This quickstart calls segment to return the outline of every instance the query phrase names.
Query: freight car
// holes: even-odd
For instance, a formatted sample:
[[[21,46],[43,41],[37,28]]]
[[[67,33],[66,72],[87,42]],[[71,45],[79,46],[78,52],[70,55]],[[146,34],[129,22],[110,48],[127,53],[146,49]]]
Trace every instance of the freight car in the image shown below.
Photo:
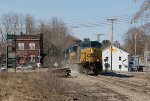
[[[91,41],[87,42],[81,42],[79,45],[73,46],[68,49],[66,50],[69,50],[65,53],[66,59],[66,60],[71,62],[72,63],[76,63],[78,64],[80,68],[80,72],[87,74],[96,74],[96,75],[100,73],[101,70],[102,72],[102,56],[101,43],[100,43],[97,41]]]

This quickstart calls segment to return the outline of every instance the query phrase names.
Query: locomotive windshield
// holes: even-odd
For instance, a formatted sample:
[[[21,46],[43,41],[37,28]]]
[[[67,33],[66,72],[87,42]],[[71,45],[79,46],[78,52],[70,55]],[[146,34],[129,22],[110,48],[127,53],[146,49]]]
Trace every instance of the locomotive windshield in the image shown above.
[[[101,48],[99,47],[101,47],[101,44],[97,41],[91,41],[91,47]]]
[[[100,48],[101,46],[101,44],[97,41],[91,41],[87,42],[81,42],[80,45],[81,48],[86,48],[93,47]]]

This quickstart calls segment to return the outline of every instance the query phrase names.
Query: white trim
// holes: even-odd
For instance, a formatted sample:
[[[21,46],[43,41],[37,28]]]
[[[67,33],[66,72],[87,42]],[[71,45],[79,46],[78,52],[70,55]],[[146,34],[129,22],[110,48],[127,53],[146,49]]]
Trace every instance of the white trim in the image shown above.
[[[34,40],[41,40],[39,39],[15,39],[18,41],[29,40],[29,41]]]

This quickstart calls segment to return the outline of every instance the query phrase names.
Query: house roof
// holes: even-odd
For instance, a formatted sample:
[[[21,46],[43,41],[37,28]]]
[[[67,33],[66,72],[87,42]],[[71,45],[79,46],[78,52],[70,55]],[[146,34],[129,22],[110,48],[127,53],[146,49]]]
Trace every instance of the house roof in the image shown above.
[[[16,36],[16,40],[40,40],[40,35],[28,35],[22,34],[24,35],[18,35]]]
[[[71,46],[78,45],[82,40],[79,39],[74,36],[70,35],[68,37],[68,45]]]
[[[70,35],[68,36],[70,40],[78,41],[80,42],[83,41],[78,38],[72,35]]]
[[[115,46],[111,46],[114,47],[128,54],[131,54]],[[110,46],[105,49],[102,51],[105,51],[110,48]]]

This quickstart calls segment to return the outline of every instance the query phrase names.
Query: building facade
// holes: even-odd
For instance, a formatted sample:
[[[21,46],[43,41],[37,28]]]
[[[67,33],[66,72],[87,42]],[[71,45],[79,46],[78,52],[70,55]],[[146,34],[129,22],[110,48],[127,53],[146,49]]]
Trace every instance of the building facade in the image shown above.
[[[129,62],[130,64],[131,59],[130,54],[114,46],[113,45],[112,52],[112,70],[115,71],[129,71],[130,69]],[[106,70],[111,70],[111,50],[109,46],[107,49],[103,50],[102,54],[103,60],[103,69]]]
[[[17,64],[27,63],[32,64],[33,64],[40,62],[41,64],[41,54],[43,50],[42,49],[42,45],[43,47],[42,43],[43,39],[42,41],[42,36],[41,34],[39,35],[17,35],[16,38],[16,52]]]
[[[150,51],[144,51],[144,58],[145,66],[150,66]]]

